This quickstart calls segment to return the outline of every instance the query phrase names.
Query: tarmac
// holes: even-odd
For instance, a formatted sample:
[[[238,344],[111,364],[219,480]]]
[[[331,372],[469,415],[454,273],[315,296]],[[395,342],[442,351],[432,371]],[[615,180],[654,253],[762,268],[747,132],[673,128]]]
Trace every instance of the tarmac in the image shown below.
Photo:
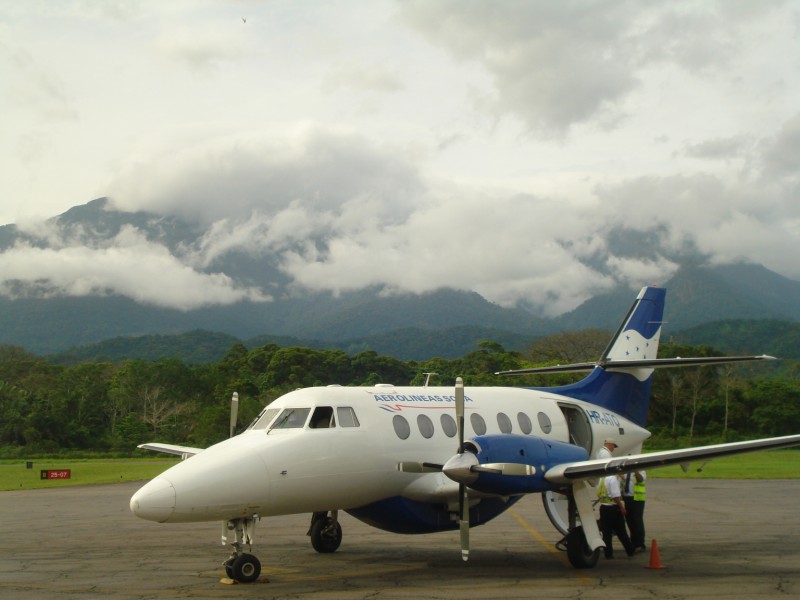
[[[654,537],[662,569],[650,569],[651,551],[627,558],[617,542],[613,561],[602,558],[594,569],[576,570],[568,564],[565,554],[554,547],[561,537],[548,521],[539,494],[523,500],[494,521],[471,530],[471,560],[461,562],[457,532],[411,536],[397,535],[373,529],[342,513],[340,519],[344,532],[342,547],[334,554],[316,554],[306,534],[311,515],[266,518],[258,524],[253,552],[262,562],[262,576],[253,584],[225,585],[222,563],[229,552],[219,544],[220,524],[158,524],[140,520],[129,513],[128,500],[141,483],[0,492],[0,595],[3,599],[302,598],[336,599],[453,598],[465,599],[522,598],[640,599],[725,598],[800,598],[800,480],[761,481],[649,479],[645,515],[649,549]]]

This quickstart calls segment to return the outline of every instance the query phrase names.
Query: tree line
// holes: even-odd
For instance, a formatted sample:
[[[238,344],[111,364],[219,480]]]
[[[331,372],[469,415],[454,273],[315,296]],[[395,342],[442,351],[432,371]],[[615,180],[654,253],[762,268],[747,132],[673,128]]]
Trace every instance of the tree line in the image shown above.
[[[521,352],[507,350],[495,342],[479,342],[477,349],[460,358],[404,361],[369,350],[350,355],[343,351],[267,345],[250,350],[237,343],[221,361],[205,365],[191,365],[173,357],[150,361],[130,360],[119,363],[96,362],[67,366],[55,365],[15,347],[0,347],[0,456],[9,458],[69,452],[132,454],[137,444],[153,440],[204,447],[224,439],[228,433],[229,403],[234,390],[240,397],[239,421],[241,430],[272,400],[296,388],[332,384],[362,386],[384,383],[422,385],[430,372],[430,385],[452,385],[458,375],[469,385],[549,386],[575,380],[577,376],[517,376],[498,379],[493,372],[547,364],[587,360],[599,356],[609,336],[608,332],[589,331],[548,336]],[[728,366],[658,370],[654,383],[648,425],[657,443],[723,441],[800,432],[800,383],[796,368],[780,371]],[[659,356],[712,356],[720,354],[711,347],[662,344]]]

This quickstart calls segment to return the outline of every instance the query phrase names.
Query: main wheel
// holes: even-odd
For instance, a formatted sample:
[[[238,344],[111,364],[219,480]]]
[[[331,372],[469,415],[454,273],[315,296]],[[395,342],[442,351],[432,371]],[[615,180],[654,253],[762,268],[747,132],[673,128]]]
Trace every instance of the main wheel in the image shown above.
[[[569,532],[566,539],[566,548],[569,561],[574,568],[592,568],[597,564],[600,554],[600,548],[593,550],[589,547],[585,539],[582,526],[578,526]]]
[[[256,580],[260,574],[261,570],[261,566],[260,562],[255,556],[248,554],[242,554],[235,558],[231,566],[231,578],[240,583],[249,583]]]
[[[315,520],[311,528],[310,535],[313,548],[318,552],[323,553],[331,553],[337,550],[341,543],[342,537],[342,529],[338,521],[334,525],[331,518],[326,517]]]

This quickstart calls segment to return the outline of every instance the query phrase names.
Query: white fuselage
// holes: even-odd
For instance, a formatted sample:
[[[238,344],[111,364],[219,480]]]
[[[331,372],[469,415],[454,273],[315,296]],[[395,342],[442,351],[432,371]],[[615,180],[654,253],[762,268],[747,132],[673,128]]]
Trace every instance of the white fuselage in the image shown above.
[[[142,518],[162,522],[187,522],[351,509],[396,496],[431,503],[457,499],[457,485],[441,473],[411,473],[397,471],[398,462],[413,461],[443,464],[457,452],[457,439],[444,422],[455,416],[453,389],[441,387],[400,387],[381,385],[372,387],[325,387],[307,388],[288,393],[269,405],[274,412],[238,435],[205,450],[172,467],[139,490],[131,500],[131,510]],[[467,387],[465,407],[465,438],[485,434],[511,433],[534,436],[582,445],[593,458],[606,437],[613,437],[619,446],[615,454],[623,455],[638,451],[649,433],[626,419],[590,404],[543,391],[501,387]],[[276,427],[281,411],[288,408],[309,409],[304,421],[287,428]],[[327,409],[335,416],[327,425],[314,427],[314,415]],[[339,418],[339,409],[356,416],[357,424]]]

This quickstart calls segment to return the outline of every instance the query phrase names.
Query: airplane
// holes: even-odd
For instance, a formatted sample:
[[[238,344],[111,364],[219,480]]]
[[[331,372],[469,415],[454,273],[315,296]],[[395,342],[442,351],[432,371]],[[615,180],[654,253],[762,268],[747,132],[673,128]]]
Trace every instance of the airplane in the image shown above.
[[[227,577],[242,584],[257,580],[262,564],[251,552],[256,522],[265,517],[303,513],[312,515],[307,533],[316,552],[336,552],[343,538],[338,514],[341,510],[372,526],[394,533],[420,534],[459,529],[462,559],[469,559],[469,528],[491,521],[528,494],[540,494],[548,517],[564,538],[559,543],[574,568],[594,568],[604,545],[593,510],[597,477],[680,464],[686,469],[690,463],[738,453],[800,445],[800,435],[796,435],[642,454],[642,445],[650,435],[645,426],[654,369],[774,359],[767,355],[656,359],[663,322],[666,289],[651,286],[643,287],[598,361],[504,372],[497,374],[590,371],[577,383],[552,387],[465,387],[460,377],[451,387],[376,385],[368,387],[323,386],[294,390],[271,402],[244,431],[234,436],[238,396],[232,398],[230,438],[206,449],[160,443],[141,444],[139,448],[180,455],[185,459],[146,484],[131,497],[130,510],[141,519],[165,523],[222,521],[222,545],[231,545],[231,554],[223,563]],[[606,438],[613,438],[618,446],[612,458],[594,458]]]

